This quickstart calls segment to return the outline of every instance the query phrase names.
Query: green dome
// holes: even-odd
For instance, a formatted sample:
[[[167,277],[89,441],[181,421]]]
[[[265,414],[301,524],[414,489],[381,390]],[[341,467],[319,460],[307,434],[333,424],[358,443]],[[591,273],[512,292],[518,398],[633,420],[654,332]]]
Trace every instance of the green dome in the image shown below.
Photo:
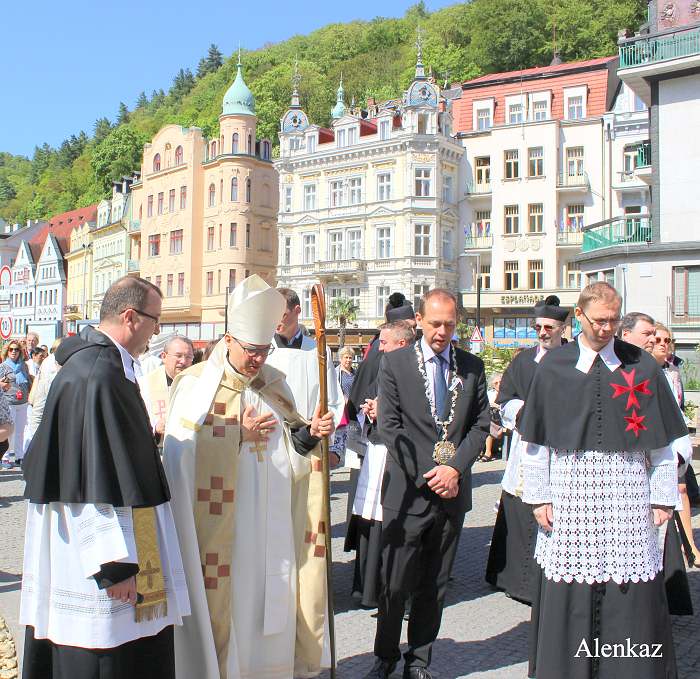
[[[245,83],[242,74],[242,66],[239,58],[236,78],[226,93],[223,100],[223,108],[222,115],[255,115],[255,100],[252,93]]]
[[[331,112],[332,119],[339,119],[345,115],[346,109],[344,102],[344,90],[342,82],[342,75],[337,93],[336,103]]]

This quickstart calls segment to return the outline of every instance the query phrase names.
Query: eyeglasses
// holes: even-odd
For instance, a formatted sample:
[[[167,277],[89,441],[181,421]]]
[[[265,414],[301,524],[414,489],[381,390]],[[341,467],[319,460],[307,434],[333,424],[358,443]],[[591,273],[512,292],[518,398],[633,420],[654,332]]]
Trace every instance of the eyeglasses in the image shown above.
[[[194,357],[192,353],[183,354],[181,353],[174,353],[166,352],[166,355],[174,357],[176,360],[185,359],[189,360],[193,360]]]
[[[599,320],[593,320],[588,317],[581,308],[581,313],[584,317],[591,325],[595,329],[602,329],[607,326],[611,329],[617,328],[623,320],[619,317],[611,319]]]
[[[236,338],[234,336],[233,339],[244,351],[248,356],[252,358],[257,357],[266,357],[273,353],[274,349],[274,345],[271,344],[260,348],[256,348],[244,345]]]
[[[120,313],[123,313],[129,310],[136,312],[138,314],[153,320],[155,324],[159,325],[159,317],[157,317],[141,310],[134,308],[130,307],[122,310]]]
[[[670,344],[672,340],[671,339],[670,337],[662,337],[656,336],[655,339],[655,343],[658,344]]]
[[[18,347],[10,347],[9,346],[8,351],[20,351],[20,348]]]
[[[555,330],[560,328],[561,326],[546,325],[541,325],[536,323],[531,326],[534,330],[538,332],[539,333],[543,328],[546,332],[550,333]]]

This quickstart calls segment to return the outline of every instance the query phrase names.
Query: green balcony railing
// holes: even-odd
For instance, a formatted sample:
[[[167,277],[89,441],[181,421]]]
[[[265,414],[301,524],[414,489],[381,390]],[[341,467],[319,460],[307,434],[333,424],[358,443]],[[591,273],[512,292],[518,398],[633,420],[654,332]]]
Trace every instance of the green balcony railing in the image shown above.
[[[468,179],[466,186],[466,192],[471,195],[490,194],[492,190],[490,181],[486,182],[487,181],[477,182]]]
[[[584,229],[582,248],[582,252],[589,252],[609,247],[650,243],[652,239],[652,225],[651,218],[647,215],[633,217],[615,218]]]
[[[139,260],[129,259],[127,262],[127,271],[130,272],[138,272],[139,270]]]
[[[656,63],[689,56],[700,54],[700,30],[697,27],[659,36],[642,36],[619,45],[620,69],[628,68]]]
[[[484,249],[490,249],[493,245],[493,235],[485,235],[483,236],[467,236],[465,242],[465,250]]]
[[[643,167],[647,167],[651,165],[651,144],[648,140],[640,144],[637,149],[636,166],[638,168]]]
[[[131,219],[133,220],[130,220],[130,231],[134,232],[142,230],[141,229],[141,224],[140,220],[135,219]]]

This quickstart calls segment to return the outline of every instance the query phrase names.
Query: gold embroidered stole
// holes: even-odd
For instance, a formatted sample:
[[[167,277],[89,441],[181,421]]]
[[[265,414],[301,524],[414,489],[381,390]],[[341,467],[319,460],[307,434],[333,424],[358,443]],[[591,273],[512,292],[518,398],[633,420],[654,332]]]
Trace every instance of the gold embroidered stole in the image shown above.
[[[146,375],[145,379],[146,385],[146,395],[148,399],[146,405],[148,410],[149,416],[153,422],[157,423],[159,419],[166,420],[169,404],[169,390],[164,366],[161,366]]]
[[[165,617],[167,613],[167,599],[157,536],[155,509],[151,507],[132,509],[133,525],[138,559],[139,571],[136,577],[137,591],[141,596],[141,600],[135,605],[135,622],[140,622]]]

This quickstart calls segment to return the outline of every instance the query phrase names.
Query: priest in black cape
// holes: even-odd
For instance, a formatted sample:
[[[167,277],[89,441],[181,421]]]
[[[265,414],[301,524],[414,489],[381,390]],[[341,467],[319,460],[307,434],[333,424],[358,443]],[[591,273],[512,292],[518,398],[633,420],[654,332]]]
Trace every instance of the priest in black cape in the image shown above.
[[[624,676],[639,679],[672,679],[677,676],[674,647],[662,572],[662,558],[657,527],[670,519],[678,497],[676,462],[671,442],[683,436],[686,427],[665,377],[648,353],[613,336],[620,321],[621,298],[611,285],[599,281],[583,289],[574,312],[583,329],[577,340],[544,356],[532,382],[520,424],[521,438],[528,443],[523,458],[524,502],[531,504],[540,528],[534,555],[542,571],[532,609],[530,675],[542,679],[617,679]]]
[[[534,305],[534,328],[538,335],[538,344],[519,353],[512,361],[503,375],[496,400],[501,410],[502,421],[512,432],[508,458],[502,482],[502,491],[486,569],[486,581],[520,602],[530,605],[539,575],[539,569],[534,559],[534,554],[538,525],[533,515],[531,507],[522,502],[523,483],[521,463],[522,457],[521,447],[522,443],[517,425],[518,415],[526,401],[527,394],[539,363],[548,351],[558,348],[566,341],[563,336],[569,311],[560,306],[560,298],[552,295]]]
[[[61,367],[50,389],[42,420],[25,457],[27,512],[20,620],[26,627],[23,679],[174,679],[173,628],[190,611],[175,527],[170,508],[169,491],[145,407],[135,380],[140,368],[136,359],[158,328],[162,296],[159,289],[141,278],[125,277],[112,284],[102,300],[99,329],[86,327],[80,334],[63,341],[55,356]]]

